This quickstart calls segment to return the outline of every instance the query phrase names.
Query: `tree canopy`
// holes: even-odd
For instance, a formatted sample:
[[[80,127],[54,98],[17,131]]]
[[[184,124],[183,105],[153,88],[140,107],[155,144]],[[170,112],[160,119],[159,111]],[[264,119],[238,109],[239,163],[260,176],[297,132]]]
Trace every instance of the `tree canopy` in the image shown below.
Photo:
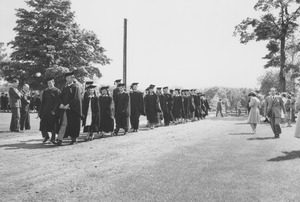
[[[95,33],[81,28],[74,21],[74,12],[71,11],[71,0],[28,0],[26,2],[30,9],[27,10],[22,8],[18,9],[16,14],[17,18],[17,25],[14,29],[16,36],[14,40],[9,43],[14,50],[11,55],[11,62],[7,64],[3,70],[6,79],[10,79],[17,76],[21,81],[28,82],[37,88],[44,77],[51,76],[56,76],[58,81],[62,79],[63,73],[67,71],[75,71],[75,75],[81,83],[86,77],[93,78],[94,76],[101,77],[101,73],[96,64],[104,65],[110,63],[110,59],[105,54],[105,49],[101,46],[100,41]],[[41,78],[36,77],[37,72],[41,73]]]
[[[300,15],[300,11],[299,0],[258,0],[254,7],[255,11],[260,11],[264,14],[258,19],[248,17],[235,27],[234,35],[236,36],[239,35],[241,43],[246,44],[250,41],[254,40],[259,41],[268,41],[267,47],[268,53],[267,55],[263,57],[263,58],[268,60],[264,68],[275,67],[280,68],[279,75],[279,84],[281,92],[286,90],[286,80],[285,75],[291,66],[287,65],[286,54],[286,50],[287,40],[291,39],[297,29],[298,25],[296,21]]]

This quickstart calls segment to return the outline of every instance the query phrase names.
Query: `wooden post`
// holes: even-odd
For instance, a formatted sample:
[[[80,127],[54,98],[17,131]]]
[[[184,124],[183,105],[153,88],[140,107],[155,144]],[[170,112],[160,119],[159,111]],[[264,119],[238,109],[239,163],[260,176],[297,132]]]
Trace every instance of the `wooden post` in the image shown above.
[[[124,18],[124,34],[123,49],[123,81],[125,84],[125,89],[127,85],[127,20],[128,19]]]

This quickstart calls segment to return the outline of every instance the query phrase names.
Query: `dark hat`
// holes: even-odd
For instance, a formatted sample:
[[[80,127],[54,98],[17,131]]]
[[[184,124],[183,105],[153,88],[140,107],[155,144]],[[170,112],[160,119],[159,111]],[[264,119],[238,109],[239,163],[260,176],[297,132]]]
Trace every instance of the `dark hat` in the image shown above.
[[[86,85],[90,85],[93,84],[93,81],[86,81],[85,83]]]
[[[64,74],[65,77],[74,75],[74,74],[73,70],[72,72],[68,72]]]
[[[155,85],[151,84],[150,84],[151,85],[147,88],[152,89],[156,86]]]
[[[252,91],[252,92],[249,93],[248,96],[256,96],[256,93]]]
[[[168,89],[168,86],[164,87],[162,88],[164,89]]]
[[[102,90],[106,90],[110,87],[108,86],[104,86],[100,88],[101,92]]]
[[[140,83],[132,83],[131,86],[138,85]]]
[[[156,90],[161,90],[163,88],[160,87],[156,87]]]
[[[45,79],[47,82],[51,80],[54,80],[54,77],[49,77]]]
[[[180,89],[176,89],[174,90],[180,92]]]
[[[124,87],[126,85],[124,83],[120,83],[116,86],[119,87]]]
[[[92,89],[96,87],[95,85],[90,85],[85,88],[87,89]]]
[[[114,83],[118,83],[121,82],[122,79],[118,79],[114,81]]]

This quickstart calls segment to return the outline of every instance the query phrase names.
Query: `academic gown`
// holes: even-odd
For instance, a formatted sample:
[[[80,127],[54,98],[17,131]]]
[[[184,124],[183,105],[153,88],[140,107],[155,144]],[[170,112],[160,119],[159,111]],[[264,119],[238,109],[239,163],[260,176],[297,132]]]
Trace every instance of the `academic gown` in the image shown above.
[[[183,106],[182,97],[180,96],[174,96],[173,114],[173,115],[175,119],[182,118],[182,110]]]
[[[80,123],[82,116],[82,103],[81,92],[80,88],[77,84],[73,83],[73,84],[64,87],[61,94],[61,102],[64,106],[65,105],[69,104],[69,109],[66,110],[67,120],[67,125],[64,137],[68,137],[75,138],[79,137],[80,131]],[[62,119],[64,110],[61,110],[61,121]]]
[[[42,94],[42,99],[39,111],[40,122],[40,126],[39,130],[41,131],[48,132],[54,132],[58,133],[59,116],[59,112],[60,96],[61,92],[58,88],[55,87],[51,88],[46,88]]]
[[[123,93],[119,92],[116,98],[115,107],[115,111],[116,127],[117,129],[122,128],[123,128],[126,130],[128,130],[129,126],[130,108],[130,98],[128,93],[124,91]]]
[[[194,99],[195,109],[195,117],[200,118],[200,97],[198,95],[194,95]]]
[[[130,92],[130,101],[131,107],[130,122],[133,129],[138,129],[139,127],[139,119],[140,115],[145,115],[143,94],[141,92],[137,91],[134,91]]]
[[[187,118],[185,119],[189,118],[190,112],[190,108],[189,97],[185,96],[183,98],[183,118]]]
[[[145,104],[145,108],[146,114],[148,121],[152,124],[158,123],[157,117],[157,113],[158,99],[157,95],[153,93],[154,94],[147,94],[144,99]]]
[[[93,131],[97,131],[98,130],[98,126],[100,109],[98,99],[95,95],[91,96],[84,96],[82,103],[82,111],[83,117],[82,122],[82,126],[84,126],[84,132],[86,132],[90,131],[90,127],[92,126],[93,128],[92,129]],[[88,116],[89,105],[92,105],[90,106],[91,108],[91,123],[88,123],[86,122],[89,115]]]
[[[112,97],[103,95],[99,97],[100,115],[100,120],[99,131],[109,133],[107,132],[112,132],[114,128],[113,110],[112,105],[112,101],[113,103]]]

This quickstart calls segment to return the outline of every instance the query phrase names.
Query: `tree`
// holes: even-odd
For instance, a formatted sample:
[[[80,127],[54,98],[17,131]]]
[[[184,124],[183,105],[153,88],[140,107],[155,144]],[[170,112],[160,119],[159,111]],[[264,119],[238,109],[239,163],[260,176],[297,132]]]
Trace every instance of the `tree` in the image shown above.
[[[280,89],[279,76],[279,71],[275,70],[268,70],[270,71],[266,71],[263,75],[258,78],[258,82],[260,83],[260,92],[264,95],[269,95],[270,88],[274,87],[277,89]],[[286,91],[282,91],[278,90],[281,92],[292,91],[294,91],[294,83],[292,82],[288,82],[286,87]],[[293,74],[291,73],[286,74],[287,80],[291,80]]]
[[[264,66],[265,68],[274,67],[280,67],[279,76],[279,86],[281,91],[286,91],[286,80],[285,75],[287,70],[286,57],[286,46],[287,40],[291,38],[299,25],[295,22],[300,15],[300,11],[299,0],[258,0],[254,7],[255,11],[262,11],[263,15],[258,19],[248,18],[235,27],[234,36],[240,35],[240,43],[247,44],[250,40],[263,41],[263,40],[268,41],[267,48],[269,52],[264,58],[268,60],[267,64]],[[292,12],[290,11],[292,8],[296,8]],[[252,27],[253,29],[249,31],[249,27]]]
[[[19,78],[20,80],[28,82],[37,87],[43,78],[37,78],[34,76],[36,72],[40,72],[42,76],[58,76],[57,81],[62,80],[63,72],[75,70],[75,75],[81,83],[85,77],[93,78],[94,76],[101,77],[101,72],[94,64],[108,65],[110,60],[105,54],[105,49],[100,45],[100,41],[94,32],[81,29],[74,21],[74,12],[71,11],[71,0],[28,0],[26,2],[31,9],[30,10],[22,9],[17,9],[17,25],[14,29],[17,34],[14,40],[9,43],[14,50],[11,55],[12,62],[6,66],[4,73],[7,79],[11,79],[14,76]],[[13,72],[16,74],[11,74]]]

